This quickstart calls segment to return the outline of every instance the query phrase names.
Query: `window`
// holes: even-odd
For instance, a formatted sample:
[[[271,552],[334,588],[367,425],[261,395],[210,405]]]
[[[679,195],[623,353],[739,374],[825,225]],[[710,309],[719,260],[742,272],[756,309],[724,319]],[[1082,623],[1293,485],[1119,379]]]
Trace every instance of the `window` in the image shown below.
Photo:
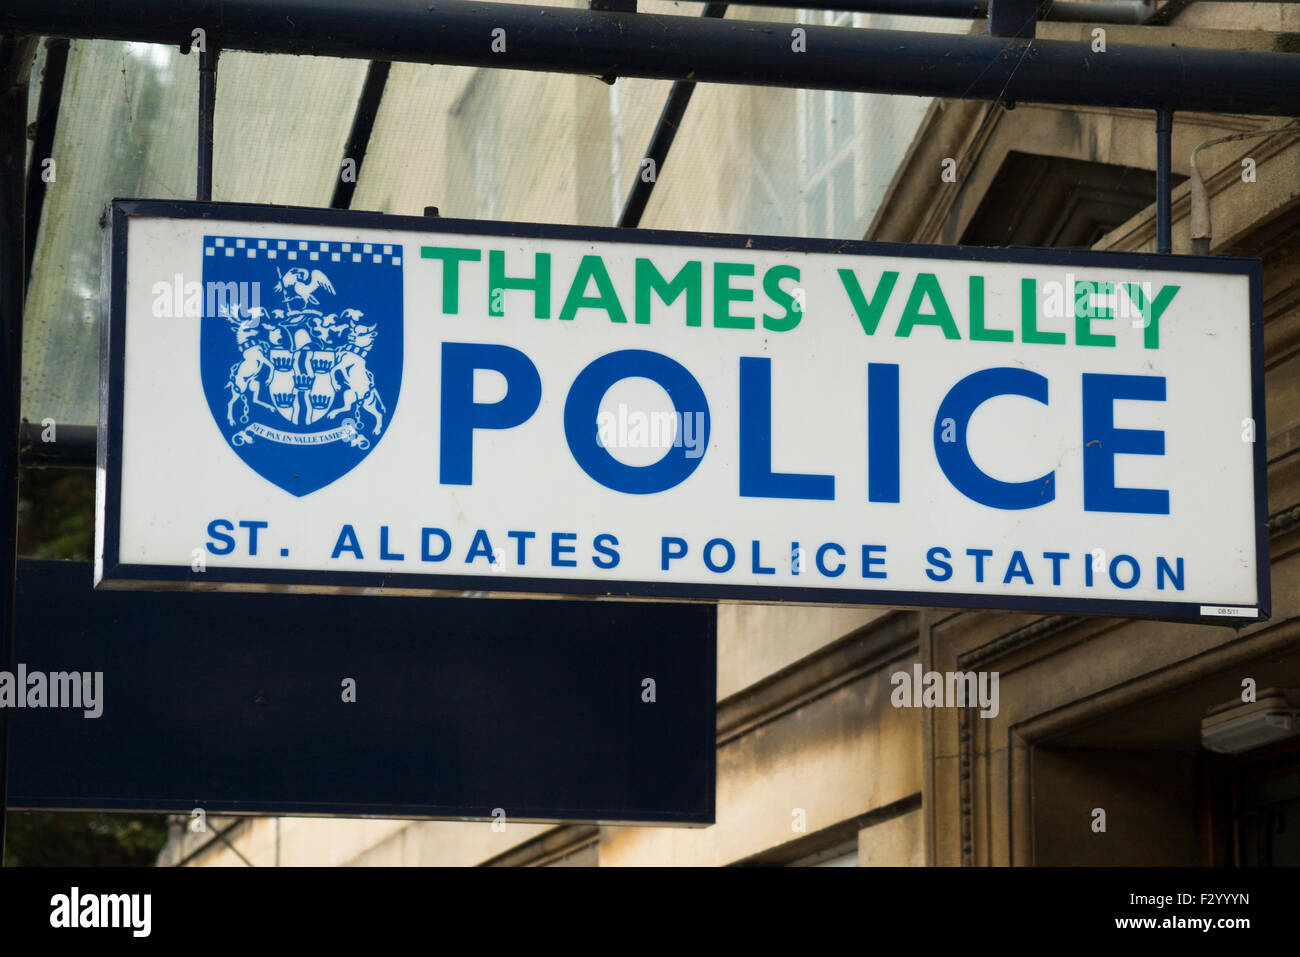
[[[1057,248],[1089,248],[1115,228],[1151,205],[1155,198],[1155,175],[1152,171],[1095,162],[1009,151],[961,238],[962,244],[991,246],[1010,245],[1041,246]],[[1187,177],[1175,174],[1171,180],[1175,186]]]
[[[802,89],[799,93],[800,151],[803,202],[800,226],[806,236],[850,236],[856,231],[858,215],[855,188],[856,93]],[[822,11],[801,11],[800,21],[810,24],[845,27],[858,25],[858,17],[850,12]]]

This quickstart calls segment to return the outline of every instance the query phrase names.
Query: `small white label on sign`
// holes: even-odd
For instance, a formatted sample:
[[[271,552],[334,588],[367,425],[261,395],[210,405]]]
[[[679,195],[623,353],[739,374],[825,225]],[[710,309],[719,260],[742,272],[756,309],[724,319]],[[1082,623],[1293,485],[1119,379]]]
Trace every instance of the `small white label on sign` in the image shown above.
[[[1215,606],[1201,606],[1201,615],[1208,616],[1254,618],[1258,617],[1258,610],[1254,608]]]

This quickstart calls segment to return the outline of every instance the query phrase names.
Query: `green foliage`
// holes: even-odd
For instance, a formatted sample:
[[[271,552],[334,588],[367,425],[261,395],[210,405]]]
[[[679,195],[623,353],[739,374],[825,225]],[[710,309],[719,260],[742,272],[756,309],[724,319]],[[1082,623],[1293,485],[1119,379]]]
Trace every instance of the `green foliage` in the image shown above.
[[[8,815],[4,865],[12,866],[152,866],[167,837],[166,817],[162,815],[133,815],[89,813],[12,812]]]
[[[19,555],[32,558],[88,561],[92,555],[94,532],[94,471],[78,469],[24,469],[20,474],[19,533]]]

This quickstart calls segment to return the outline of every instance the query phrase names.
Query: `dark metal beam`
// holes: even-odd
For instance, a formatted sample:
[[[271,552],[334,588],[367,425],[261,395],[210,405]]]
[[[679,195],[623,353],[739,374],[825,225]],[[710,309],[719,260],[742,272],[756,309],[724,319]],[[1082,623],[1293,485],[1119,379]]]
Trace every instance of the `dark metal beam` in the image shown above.
[[[1008,40],[994,37],[806,26],[806,53],[794,52],[789,29],[775,23],[619,13],[465,0],[274,0],[96,0],[25,0],[0,8],[0,29],[54,35],[182,44],[195,23],[220,24],[215,41],[228,49],[570,73],[987,100],[1277,115],[1300,116],[1300,55],[1158,46],[1109,45],[1105,53],[1093,53],[1087,42]],[[506,49],[492,52],[493,29],[505,29]]]
[[[1068,0],[1059,0],[1040,10],[1039,19],[1045,21],[1072,22],[1124,25],[1144,25],[1156,23],[1155,17],[1159,9],[1153,0],[1110,0],[1085,0],[1079,3]]]
[[[31,272],[47,188],[44,161],[53,158],[53,149],[70,45],[68,39],[52,38],[46,41],[46,53],[40,87],[30,166],[27,173],[25,205],[25,286],[30,284]]]
[[[214,123],[216,99],[217,68],[220,50],[210,35],[199,53],[199,68],[198,148],[196,199],[210,201],[212,197],[214,138]]]
[[[37,37],[0,35],[0,669],[13,672],[17,545],[18,459],[25,277],[24,258],[25,173],[27,137],[28,82]],[[3,860],[9,775],[10,708],[0,708],[0,865]]]
[[[673,83],[630,190],[617,225],[621,227],[634,228],[638,226],[664,165],[696,85],[693,81],[680,80]],[[726,16],[727,3],[708,3],[700,16],[720,19]],[[649,179],[643,164],[647,159],[652,163]]]
[[[1157,154],[1156,175],[1157,253],[1172,253],[1171,228],[1171,140],[1173,116],[1172,110],[1165,108],[1159,108],[1156,114]]]
[[[358,100],[350,133],[346,144],[343,158],[331,201],[331,208],[346,209],[350,207],[373,130],[391,67],[391,63],[386,61],[372,61],[369,65],[363,87]],[[343,165],[349,160],[353,161],[352,177],[350,181],[344,179],[342,173]]]
[[[681,122],[694,91],[696,84],[690,81],[676,81],[672,85],[632,185],[625,200],[625,204],[617,224],[619,227],[634,228],[638,226],[663,168]],[[646,161],[652,162],[647,179]]]
[[[989,15],[990,0],[749,0],[747,6],[895,15],[981,20]],[[1038,16],[1042,20],[1115,24],[1143,24],[1153,17],[1157,9],[1154,0],[1058,0],[1054,3],[1044,2]]]
[[[97,428],[90,425],[55,425],[50,435],[41,424],[25,422],[21,424],[19,447],[20,464],[25,468],[94,468],[96,464]]]

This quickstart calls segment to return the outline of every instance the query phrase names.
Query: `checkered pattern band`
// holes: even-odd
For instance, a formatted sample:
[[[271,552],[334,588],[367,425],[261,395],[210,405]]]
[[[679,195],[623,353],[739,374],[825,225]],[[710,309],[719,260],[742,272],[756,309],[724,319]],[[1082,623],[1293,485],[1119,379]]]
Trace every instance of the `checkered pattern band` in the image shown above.
[[[399,245],[327,241],[285,240],[223,236],[205,236],[204,241],[204,257],[224,257],[228,259],[265,259],[304,265],[337,263],[341,262],[401,265],[402,251]]]

